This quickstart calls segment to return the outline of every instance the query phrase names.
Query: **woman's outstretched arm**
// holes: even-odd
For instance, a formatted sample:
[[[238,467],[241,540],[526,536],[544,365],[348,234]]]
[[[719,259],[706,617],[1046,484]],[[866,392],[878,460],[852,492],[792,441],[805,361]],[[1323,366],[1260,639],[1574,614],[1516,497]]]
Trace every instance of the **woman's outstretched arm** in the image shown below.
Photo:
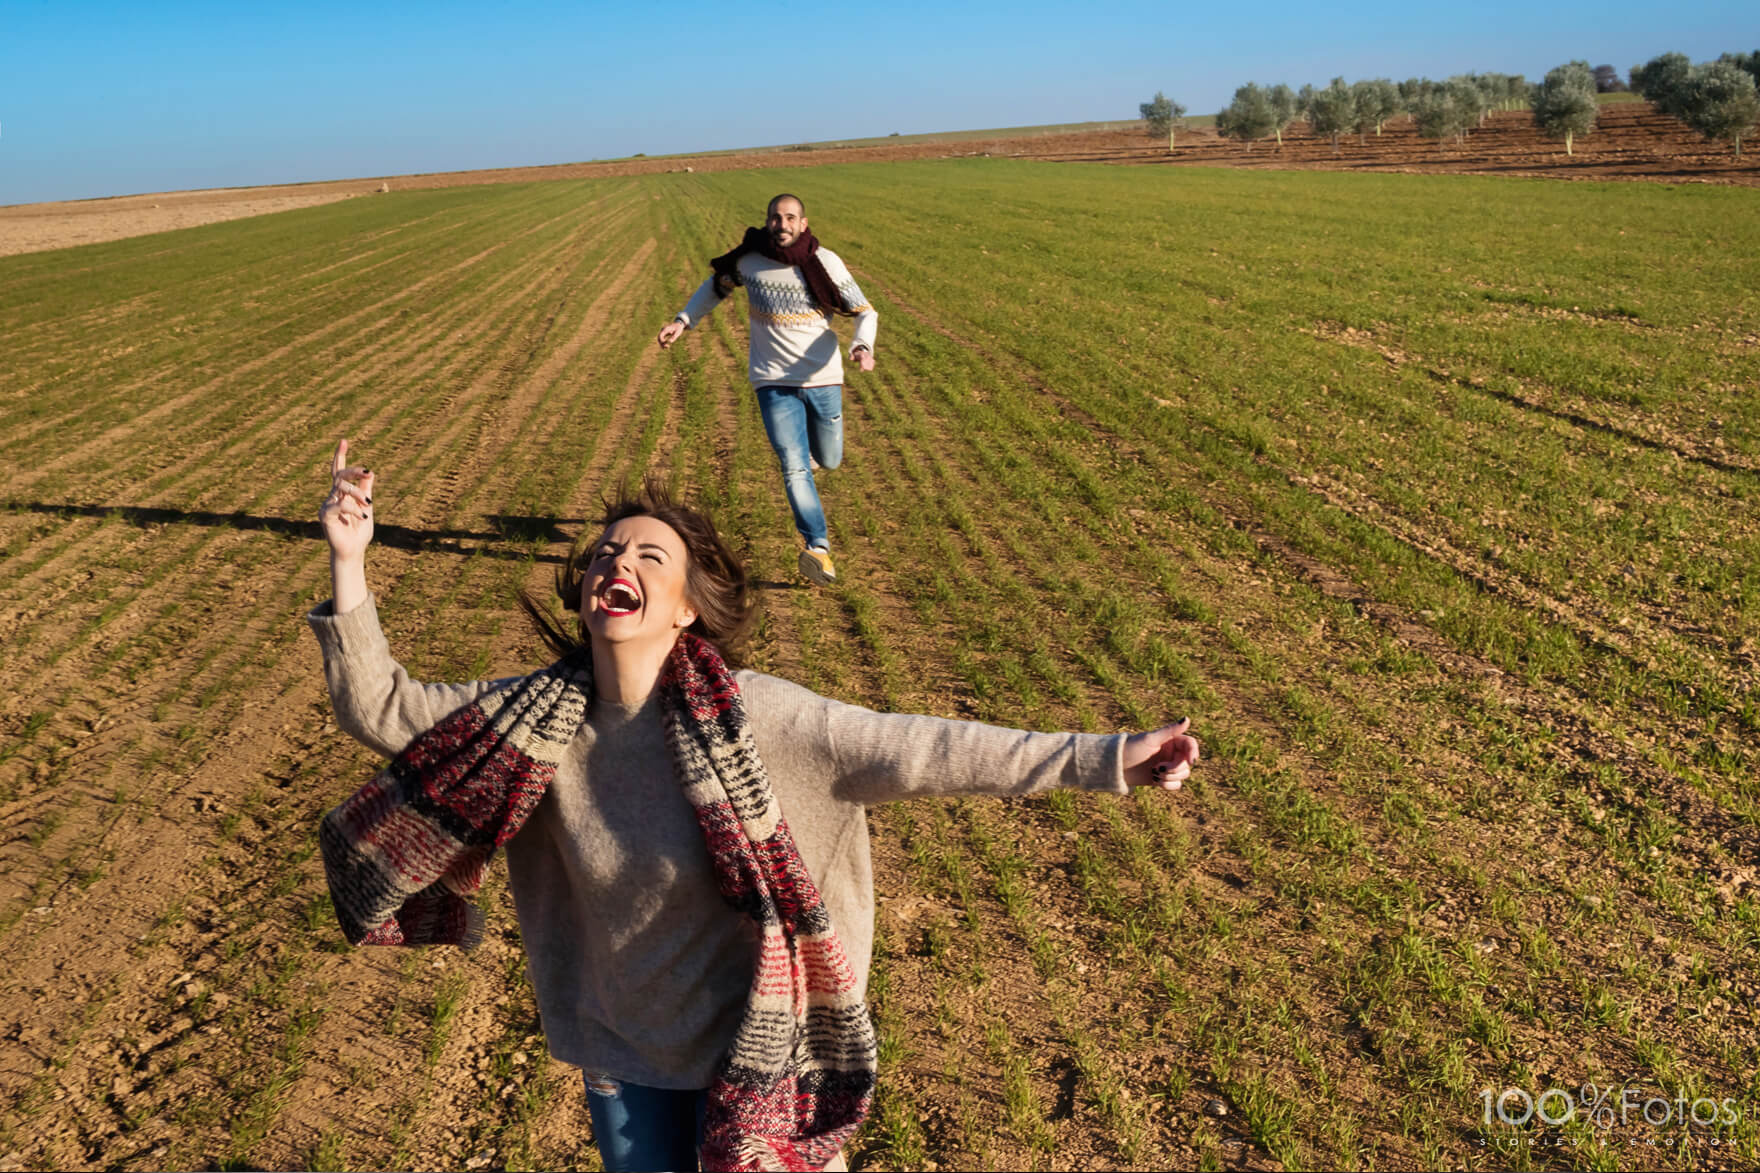
[[[1149,732],[1109,735],[1031,732],[968,721],[907,714],[879,713],[818,695],[798,685],[759,673],[741,673],[760,748],[768,765],[774,757],[781,773],[831,777],[829,793],[839,800],[871,805],[932,795],[979,794],[1022,796],[1054,788],[1074,788],[1124,793],[1137,785],[1179,790],[1199,759],[1200,747],[1184,720]]]
[[[326,678],[339,728],[389,758],[447,714],[508,681],[481,681],[463,684],[425,684],[413,681],[394,659],[379,626],[365,578],[364,559],[373,534],[373,472],[347,463],[347,440],[340,441],[331,464],[332,487],[319,512],[330,554],[334,597],[307,615],[324,655]]]
[[[1185,720],[1149,732],[1108,735],[1027,732],[975,722],[872,712],[852,706],[837,706],[828,713],[830,738],[838,764],[841,796],[870,804],[935,794],[1025,795],[1052,788],[1074,788],[1122,793],[1139,785],[1180,790],[1199,756],[1199,745]]]
[[[325,538],[330,547],[333,588],[333,611],[344,615],[369,599],[364,570],[365,554],[373,535],[372,493],[374,474],[365,467],[348,465],[347,460],[348,440],[341,439],[336,448],[331,465],[332,487],[320,509],[319,515]]]

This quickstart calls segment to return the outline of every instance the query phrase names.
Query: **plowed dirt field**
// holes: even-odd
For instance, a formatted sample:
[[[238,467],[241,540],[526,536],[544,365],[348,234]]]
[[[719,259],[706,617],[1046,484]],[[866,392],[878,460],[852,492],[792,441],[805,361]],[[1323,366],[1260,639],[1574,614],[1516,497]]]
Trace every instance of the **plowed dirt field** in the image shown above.
[[[1527,112],[1496,112],[1463,143],[1422,140],[1408,117],[1395,120],[1378,136],[1346,136],[1336,155],[1330,140],[1317,138],[1300,122],[1284,133],[1282,147],[1268,140],[1244,147],[1205,128],[1181,134],[1173,151],[1133,130],[910,141],[897,145],[828,146],[429,174],[238,189],[218,189],[0,207],[0,256],[122,238],[378,193],[382,184],[397,191],[476,184],[667,173],[807,167],[841,163],[988,156],[1075,162],[1542,176],[1563,179],[1635,180],[1760,185],[1760,155],[1737,161],[1729,147],[1711,144],[1673,119],[1653,112],[1646,102],[1621,102],[1604,106],[1596,132],[1575,142],[1573,155],[1539,134]]]
[[[849,377],[846,463],[821,479],[843,580],[825,591],[796,580],[793,530],[744,369],[748,319],[737,297],[664,354],[652,337],[788,173],[756,169],[425,187],[0,262],[0,1168],[596,1168],[578,1074],[547,1057],[500,869],[483,895],[493,932],[480,952],[348,950],[337,935],[315,846],[317,820],[380,764],[336,729],[305,612],[330,590],[315,514],[338,436],[378,475],[379,534],[367,568],[393,651],[418,680],[502,677],[545,661],[513,599],[543,587],[605,490],[654,469],[714,510],[762,585],[755,666],[852,703],[1042,729],[1129,730],[1190,714],[1208,755],[1184,793],[902,803],[874,810],[882,1093],[853,1168],[1752,1168],[1760,1164],[1760,896],[1760,191],[1729,185],[1513,183],[1499,177],[1071,165],[989,157],[828,165],[812,175],[813,224],[881,312],[878,371]],[[1128,162],[1141,144],[1091,149]]]

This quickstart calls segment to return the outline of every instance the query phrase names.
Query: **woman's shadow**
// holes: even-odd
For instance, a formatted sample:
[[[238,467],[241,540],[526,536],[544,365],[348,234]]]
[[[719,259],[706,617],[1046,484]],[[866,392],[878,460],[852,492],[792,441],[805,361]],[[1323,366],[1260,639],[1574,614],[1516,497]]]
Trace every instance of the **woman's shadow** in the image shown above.
[[[531,550],[531,543],[568,544],[588,519],[496,514],[487,516],[489,530],[450,528],[427,530],[380,522],[375,524],[374,540],[377,544],[415,553],[443,553],[562,565],[567,554]],[[141,528],[180,524],[269,532],[296,539],[324,542],[320,522],[254,514],[122,505],[28,502],[0,504],[0,510],[67,518],[95,517],[119,520]],[[750,585],[759,590],[804,590],[804,584],[754,579]]]

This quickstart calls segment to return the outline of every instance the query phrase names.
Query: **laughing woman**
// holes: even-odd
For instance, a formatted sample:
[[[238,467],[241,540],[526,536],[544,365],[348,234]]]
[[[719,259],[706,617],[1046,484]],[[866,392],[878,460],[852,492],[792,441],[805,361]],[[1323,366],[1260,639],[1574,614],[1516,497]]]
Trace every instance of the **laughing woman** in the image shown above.
[[[1147,784],[1177,791],[1200,753],[1184,722],[1128,737],[1033,733],[923,716],[884,714],[831,700],[782,679],[731,667],[753,615],[744,569],[703,514],[672,501],[655,482],[607,508],[600,532],[558,571],[557,593],[579,623],[562,629],[533,601],[521,599],[559,660],[528,677],[461,684],[417,684],[391,656],[366,585],[364,563],[373,528],[373,473],[346,463],[346,441],[338,445],[320,518],[331,550],[334,597],[311,613],[339,726],[392,761],[381,774],[324,819],[320,843],[343,931],[354,944],[475,944],[482,913],[467,901],[495,848],[505,847],[523,944],[550,1053],[582,1069],[594,1134],[607,1169],[827,1168],[861,1123],[875,1086],[876,1046],[863,997],[872,946],[873,890],[865,807],[925,795],[1025,795],[1061,786],[1116,793]]]

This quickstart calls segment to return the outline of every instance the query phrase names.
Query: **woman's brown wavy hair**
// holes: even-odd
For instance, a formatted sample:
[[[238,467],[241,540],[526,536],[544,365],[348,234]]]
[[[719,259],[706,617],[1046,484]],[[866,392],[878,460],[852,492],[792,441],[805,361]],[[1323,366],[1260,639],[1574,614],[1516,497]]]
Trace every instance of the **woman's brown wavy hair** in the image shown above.
[[[560,657],[590,647],[590,637],[579,614],[586,567],[605,530],[625,517],[646,516],[664,522],[679,535],[687,550],[685,595],[698,617],[685,629],[714,644],[730,666],[738,666],[756,615],[744,563],[726,544],[708,514],[676,500],[664,480],[650,474],[636,490],[625,486],[616,497],[604,500],[602,517],[592,542],[577,540],[556,576],[555,597],[571,618],[565,622],[527,590],[520,593],[519,602],[543,643]]]

